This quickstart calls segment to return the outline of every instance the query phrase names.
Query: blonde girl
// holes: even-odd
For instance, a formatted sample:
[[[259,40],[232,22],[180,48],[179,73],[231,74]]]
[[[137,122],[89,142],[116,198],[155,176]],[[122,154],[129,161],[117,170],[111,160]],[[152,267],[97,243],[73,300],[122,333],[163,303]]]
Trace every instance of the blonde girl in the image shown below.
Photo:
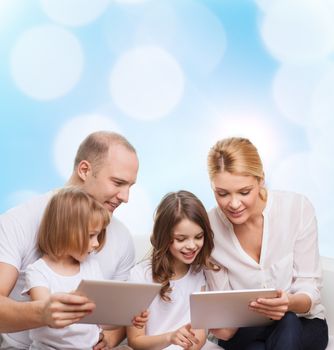
[[[46,302],[51,294],[59,292],[70,292],[75,291],[81,279],[104,279],[98,263],[92,255],[103,247],[105,240],[106,228],[109,223],[109,212],[91,196],[79,188],[69,187],[58,191],[50,200],[45,210],[38,233],[37,242],[42,257],[28,267],[25,273],[26,281],[23,293],[27,293],[32,300],[37,300]],[[31,349],[91,349],[99,342],[100,334],[100,329],[97,325],[79,324],[73,324],[64,328],[57,329],[46,327],[30,330],[30,337],[32,341]]]

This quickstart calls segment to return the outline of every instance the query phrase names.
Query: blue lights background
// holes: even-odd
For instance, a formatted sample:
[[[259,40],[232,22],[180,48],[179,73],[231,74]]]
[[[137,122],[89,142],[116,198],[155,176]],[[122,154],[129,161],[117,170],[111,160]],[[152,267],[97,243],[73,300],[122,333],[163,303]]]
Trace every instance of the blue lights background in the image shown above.
[[[333,248],[334,148],[334,4],[333,0],[60,0],[0,0],[0,136],[1,164],[0,213],[34,195],[63,185],[71,172],[75,150],[82,139],[93,130],[110,129],[123,133],[136,147],[140,158],[140,173],[127,204],[118,209],[116,215],[123,219],[134,235],[149,235],[154,209],[165,192],[183,189],[190,190],[200,197],[208,210],[215,204],[206,172],[206,156],[210,146],[218,139],[229,136],[246,136],[255,143],[264,161],[267,187],[300,192],[308,196],[317,209],[321,255],[334,256]]]

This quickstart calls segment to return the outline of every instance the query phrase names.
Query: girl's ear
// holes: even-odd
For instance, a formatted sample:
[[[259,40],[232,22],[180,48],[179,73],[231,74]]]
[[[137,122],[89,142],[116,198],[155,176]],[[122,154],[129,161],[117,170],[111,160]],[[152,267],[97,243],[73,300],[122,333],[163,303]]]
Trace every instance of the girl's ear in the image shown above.
[[[86,181],[87,177],[88,177],[92,170],[90,162],[86,161],[87,160],[82,160],[77,167],[77,173],[81,180]]]

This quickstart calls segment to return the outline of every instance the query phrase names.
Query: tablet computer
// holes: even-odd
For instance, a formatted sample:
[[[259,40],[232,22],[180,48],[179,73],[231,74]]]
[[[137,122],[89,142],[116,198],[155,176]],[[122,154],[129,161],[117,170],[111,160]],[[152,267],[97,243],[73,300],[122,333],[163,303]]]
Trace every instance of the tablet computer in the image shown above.
[[[191,323],[193,328],[200,328],[209,329],[229,327],[240,327],[257,326],[269,324],[272,322],[268,318],[253,311],[248,308],[249,303],[261,297],[266,298],[272,298],[277,297],[277,291],[274,289],[246,289],[244,290],[212,291],[191,293],[190,298]]]
[[[79,323],[87,323],[113,325],[121,326],[132,325],[132,320],[134,316],[138,315],[143,311],[147,309],[155,297],[159,292],[161,288],[161,285],[157,283],[139,283],[119,281],[109,280],[104,281],[88,280],[82,280],[77,289],[78,292],[86,296],[96,304],[96,307],[93,312],[80,320]]]

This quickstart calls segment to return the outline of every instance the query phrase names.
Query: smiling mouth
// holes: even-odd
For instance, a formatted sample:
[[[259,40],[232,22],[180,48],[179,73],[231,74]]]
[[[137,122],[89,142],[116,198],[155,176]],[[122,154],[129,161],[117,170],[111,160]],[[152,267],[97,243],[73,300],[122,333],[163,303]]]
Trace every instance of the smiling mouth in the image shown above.
[[[233,217],[238,217],[242,215],[244,213],[245,209],[238,211],[228,211],[229,215]]]
[[[105,202],[107,207],[107,208],[109,212],[113,212],[121,203],[116,203],[107,201]]]
[[[190,259],[196,256],[197,252],[197,251],[197,250],[190,253],[189,252],[187,253],[182,253],[183,255],[186,259]]]

